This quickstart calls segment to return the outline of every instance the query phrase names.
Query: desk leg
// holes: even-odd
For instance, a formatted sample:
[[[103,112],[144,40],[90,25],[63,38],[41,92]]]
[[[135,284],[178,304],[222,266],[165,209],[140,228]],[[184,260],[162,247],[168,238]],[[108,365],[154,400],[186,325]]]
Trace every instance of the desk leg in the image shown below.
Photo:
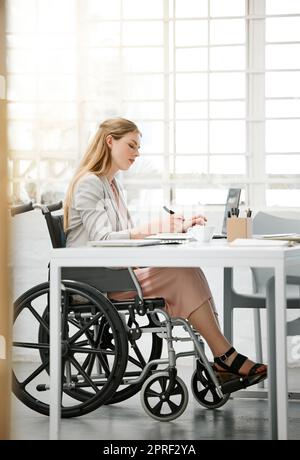
[[[233,314],[232,285],[233,269],[225,266],[224,271],[223,296],[223,315],[224,335],[231,344],[233,341]]]
[[[270,439],[278,439],[278,435],[277,426],[278,422],[277,417],[277,408],[276,365],[276,345],[275,322],[275,281],[273,277],[267,287],[267,296],[266,300],[267,314],[268,358],[268,404],[270,427]]]
[[[61,390],[61,317],[60,311],[61,299],[61,268],[57,266],[52,261],[50,268],[50,425],[49,438],[52,440],[59,439],[61,408],[61,400],[60,396]]]
[[[285,282],[285,272],[284,268],[280,266],[275,268],[275,277],[268,283],[267,290],[268,347],[269,367],[268,371],[269,387],[269,406],[271,426],[271,439],[287,439],[288,426],[287,407],[287,394],[288,390],[287,383],[287,361],[286,357],[287,353],[286,340],[286,305]]]
[[[277,391],[277,405],[278,427],[278,439],[283,440],[288,439],[288,401],[287,397],[288,393],[287,376],[287,345],[286,341],[287,337],[286,308],[286,278],[284,265],[275,269],[275,303],[276,347]]]

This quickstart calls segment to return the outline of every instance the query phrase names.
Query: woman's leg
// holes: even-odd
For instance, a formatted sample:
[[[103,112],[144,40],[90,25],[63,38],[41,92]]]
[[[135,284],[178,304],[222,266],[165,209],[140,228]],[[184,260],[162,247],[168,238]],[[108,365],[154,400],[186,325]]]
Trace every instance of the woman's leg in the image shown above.
[[[214,357],[223,355],[232,346],[224,336],[221,331],[214,312],[209,301],[208,301],[192,312],[188,319],[192,325],[201,335],[206,341],[212,352]],[[248,359],[240,368],[239,373],[242,374],[247,375],[252,367],[255,363]],[[237,354],[235,351],[225,362],[229,367]],[[266,366],[262,365],[262,368],[258,368],[258,372],[262,372]],[[223,369],[216,364],[215,364],[216,368]]]
[[[134,270],[142,289],[144,297],[163,297],[166,302],[166,309],[171,317],[178,317],[188,318],[195,329],[199,331],[210,347],[214,356],[219,356],[224,354],[231,346],[222,333],[217,318],[217,313],[209,286],[205,276],[202,270],[193,268],[166,268],[148,267]],[[134,297],[135,292],[115,292],[110,296],[118,300],[123,300]],[[241,368],[240,372],[247,374],[253,365],[253,361],[247,360]],[[237,353],[234,353],[226,360],[226,364],[230,365]]]

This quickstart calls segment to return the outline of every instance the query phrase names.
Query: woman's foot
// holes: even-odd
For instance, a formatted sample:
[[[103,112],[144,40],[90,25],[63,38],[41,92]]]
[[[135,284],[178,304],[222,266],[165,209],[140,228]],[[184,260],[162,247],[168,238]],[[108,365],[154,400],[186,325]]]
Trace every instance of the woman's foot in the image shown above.
[[[262,374],[267,374],[267,366],[259,363],[255,363],[243,355],[237,353],[233,347],[232,347],[223,355],[214,358],[214,367],[216,371],[223,372],[230,372],[237,375],[246,376]]]

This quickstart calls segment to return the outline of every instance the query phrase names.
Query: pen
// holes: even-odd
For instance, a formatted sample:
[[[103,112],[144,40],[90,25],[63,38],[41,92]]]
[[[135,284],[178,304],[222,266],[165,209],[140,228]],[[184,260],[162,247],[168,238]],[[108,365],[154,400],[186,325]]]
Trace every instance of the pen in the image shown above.
[[[176,213],[174,211],[170,209],[165,206],[163,206],[163,209],[167,212],[172,215]]]

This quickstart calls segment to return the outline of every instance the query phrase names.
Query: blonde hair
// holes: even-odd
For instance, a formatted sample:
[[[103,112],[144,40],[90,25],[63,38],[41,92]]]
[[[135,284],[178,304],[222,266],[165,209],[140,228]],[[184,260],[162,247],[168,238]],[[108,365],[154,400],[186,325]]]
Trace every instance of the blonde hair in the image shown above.
[[[107,136],[111,135],[114,139],[118,140],[128,133],[132,132],[136,132],[140,133],[136,124],[129,120],[123,118],[107,119],[102,123],[100,125],[85,154],[81,160],[77,169],[68,187],[64,203],[64,230],[67,230],[69,223],[69,210],[72,202],[75,185],[81,177],[88,173],[92,173],[99,177],[107,174],[111,166],[111,154],[110,149],[106,141]]]

